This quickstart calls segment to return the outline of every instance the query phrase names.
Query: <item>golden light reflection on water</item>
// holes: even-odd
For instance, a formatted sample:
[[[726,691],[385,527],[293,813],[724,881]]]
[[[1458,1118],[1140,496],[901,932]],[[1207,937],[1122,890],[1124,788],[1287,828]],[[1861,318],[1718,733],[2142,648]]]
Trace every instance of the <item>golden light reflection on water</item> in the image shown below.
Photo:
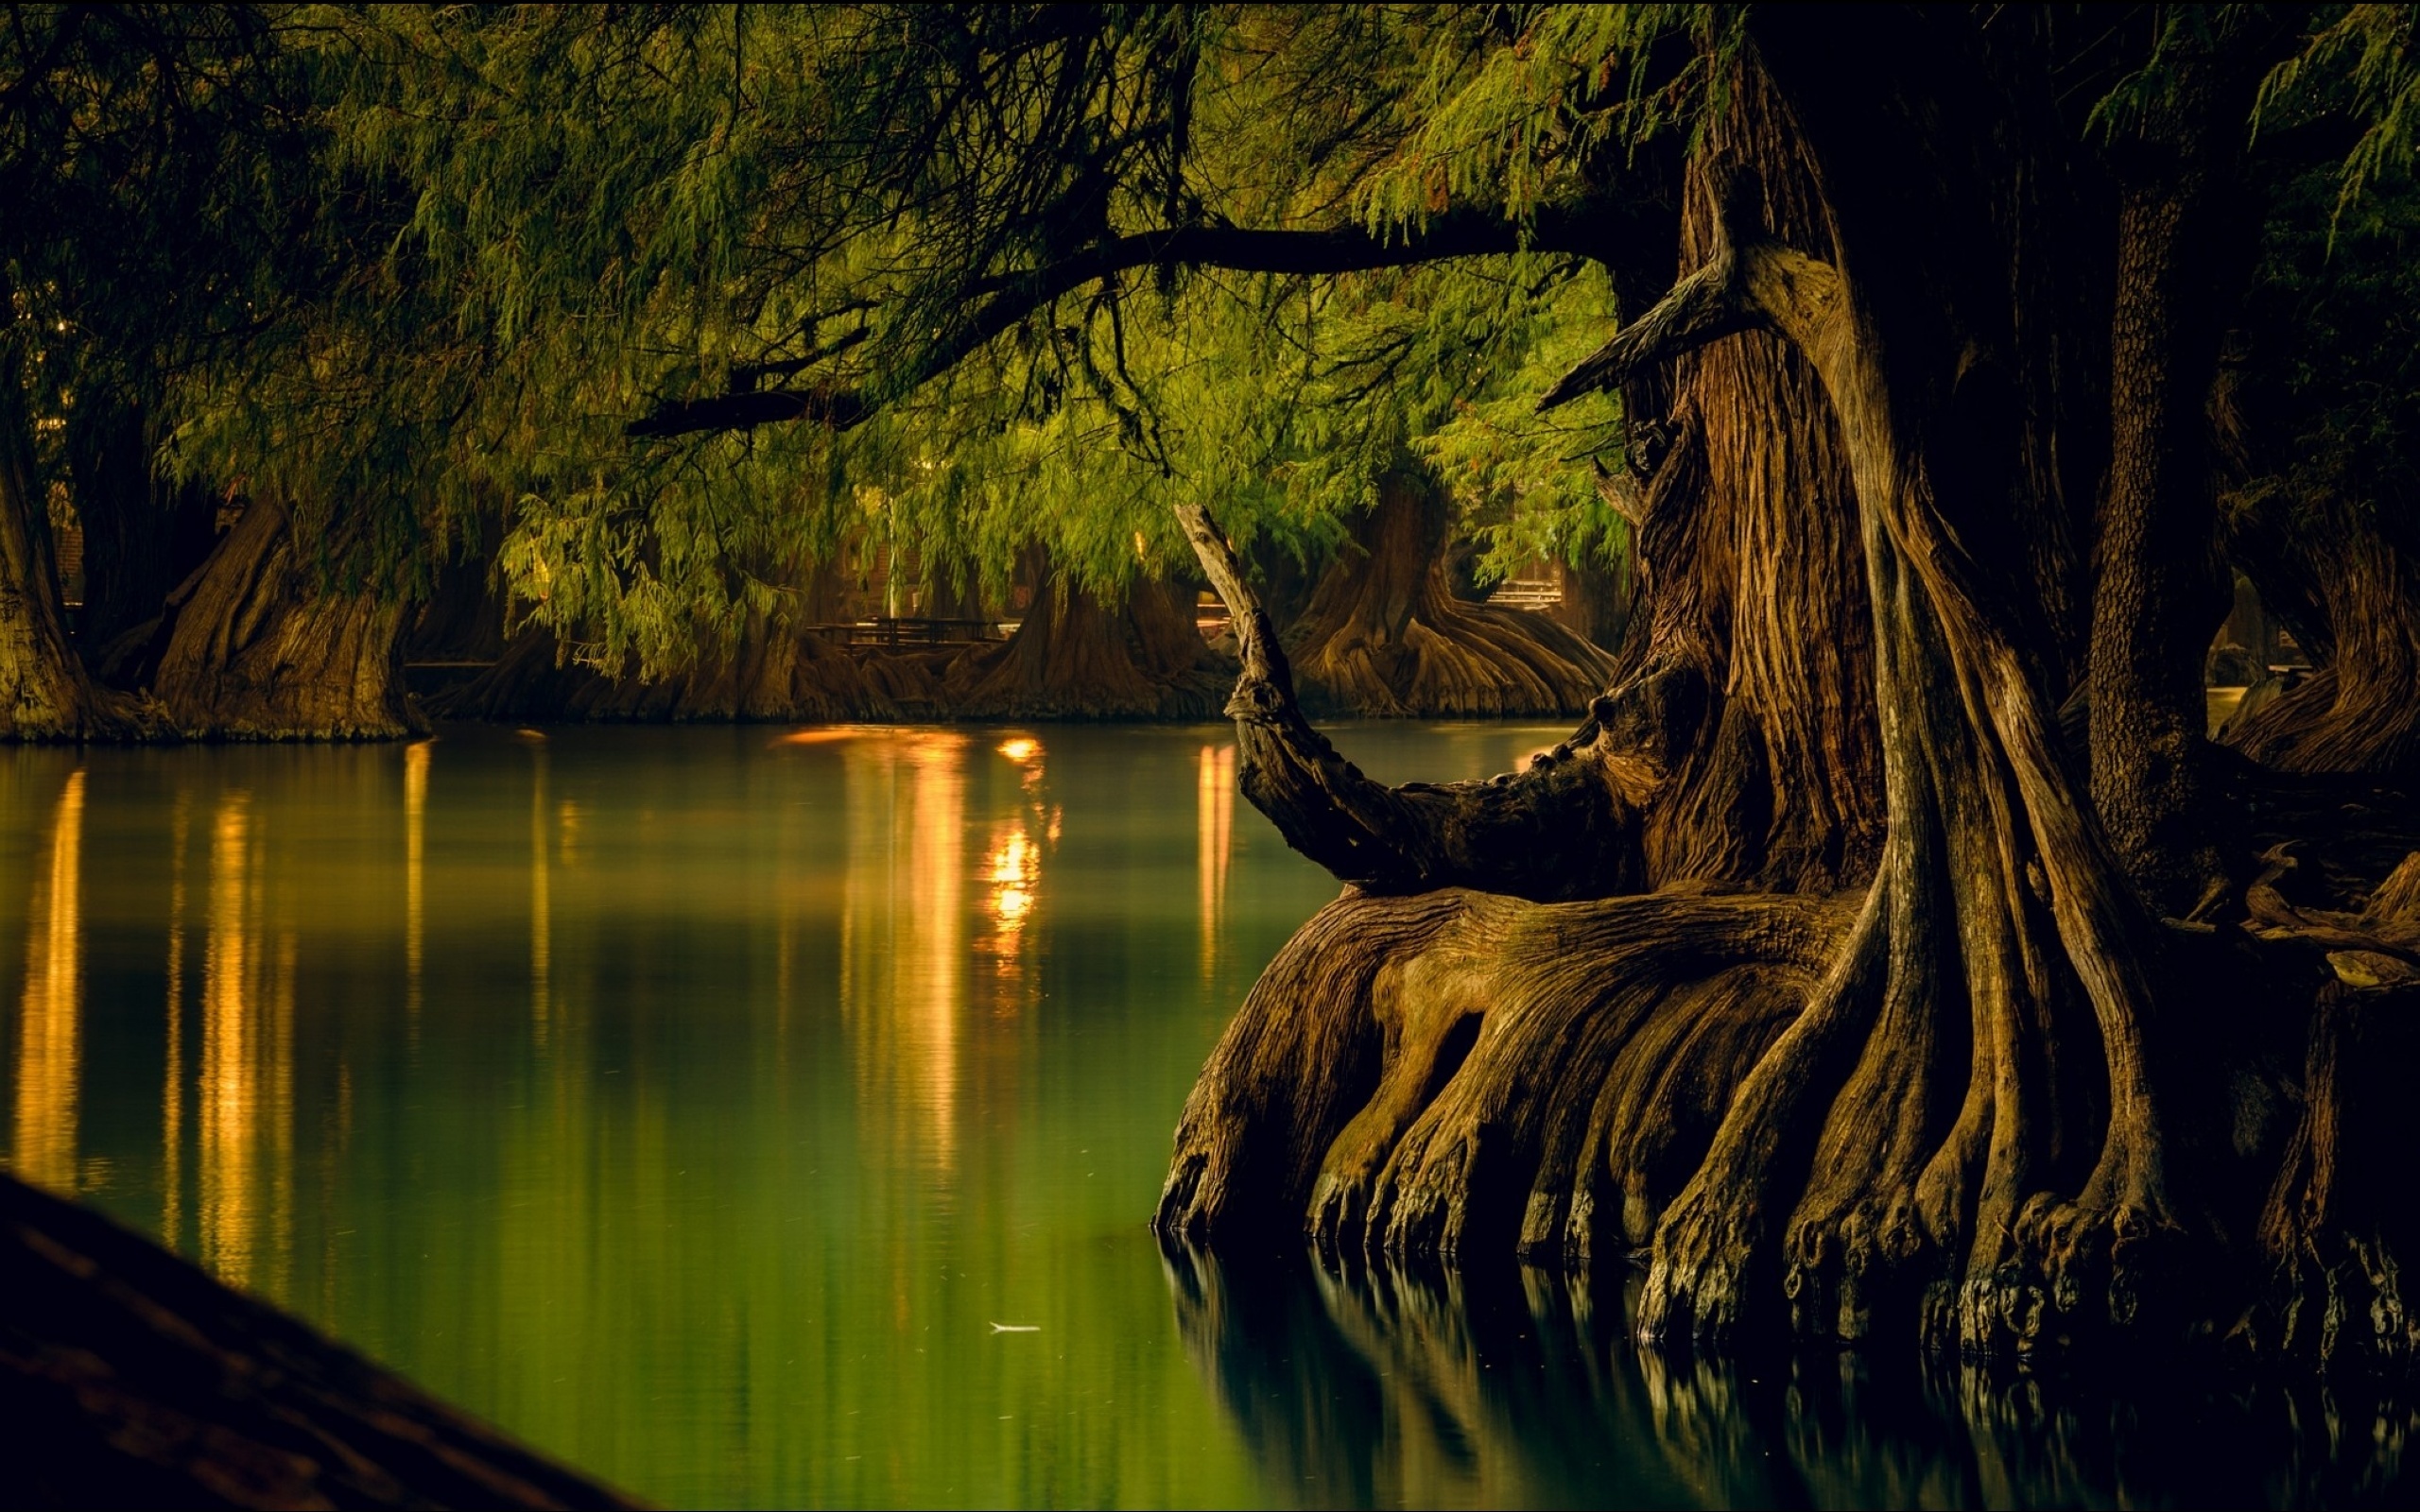
[[[1197,759],[1197,843],[1201,970],[1205,979],[1214,971],[1223,922],[1232,847],[1236,749],[1233,745],[1202,745]]]
[[[416,1022],[423,998],[424,922],[424,862],[425,815],[433,741],[422,740],[407,747],[404,753],[404,784],[406,847],[406,1012]]]
[[[267,925],[261,842],[248,792],[234,789],[222,797],[213,826],[198,1111],[199,1259],[232,1285],[284,1291],[291,1259],[294,985],[297,943],[291,930],[270,931]]]
[[[191,809],[191,793],[180,789],[176,799],[171,826],[170,893],[166,951],[165,1025],[165,1064],[163,1093],[162,1185],[164,1201],[163,1232],[173,1244],[182,1236],[185,1088],[183,1009],[184,919],[186,898],[185,865]]]
[[[69,774],[54,811],[46,867],[38,873],[29,916],[26,974],[16,1070],[16,1099],[12,1164],[18,1175],[37,1183],[72,1193],[77,1182],[78,1104],[81,1072],[82,955],[81,847],[87,774],[80,768]]]
[[[852,1032],[862,1111],[870,1123],[890,1126],[892,1143],[907,1145],[933,1166],[948,1171],[957,1163],[959,1015],[964,995],[966,739],[952,733],[922,732],[898,738],[856,740],[843,746],[849,857],[842,908],[840,1009]]]
[[[1019,791],[1014,810],[992,824],[979,878],[989,890],[985,902],[986,933],[977,947],[992,967],[987,1005],[995,1015],[1017,1013],[1024,1005],[1034,912],[1040,901],[1045,849],[1057,840],[1058,813],[1047,804],[1043,746],[1037,738],[1019,736],[1001,743],[994,751],[1018,768]]]
[[[535,1044],[543,1048],[548,1041],[551,1014],[552,982],[552,927],[547,824],[547,768],[545,748],[539,747],[533,752],[532,792],[529,823],[530,844],[530,962],[532,1039]]]
[[[71,1163],[96,1204],[544,1447],[671,1504],[1151,1503],[1275,1499],[1184,1362],[1142,1215],[1160,1188],[1168,1124],[1255,964],[1334,888],[1253,828],[1210,736],[1177,730],[865,730],[771,745],[772,731],[560,731],[547,743],[465,728],[433,747],[95,752],[80,850],[80,1100]],[[37,781],[0,787],[0,949],[45,940],[65,760],[45,753]],[[1201,978],[1183,916],[1189,870],[1219,942],[1215,978]],[[88,1189],[100,1159],[158,1177]],[[8,957],[4,1010],[34,970]],[[994,1335],[992,1321],[1040,1325],[1041,1334]],[[18,1069],[24,1019],[0,1042]]]

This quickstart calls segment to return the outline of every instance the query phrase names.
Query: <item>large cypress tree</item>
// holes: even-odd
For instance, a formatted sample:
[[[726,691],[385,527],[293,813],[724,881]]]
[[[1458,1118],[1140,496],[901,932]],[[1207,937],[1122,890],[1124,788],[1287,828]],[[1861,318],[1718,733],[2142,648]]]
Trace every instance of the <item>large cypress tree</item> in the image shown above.
[[[809,310],[868,308],[840,344],[811,322],[721,390],[669,394],[631,427],[655,438],[806,422],[842,433],[924,401],[1014,422],[1036,384],[1076,373],[1169,479],[1191,542],[1243,627],[1243,787],[1292,843],[1350,884],[1255,987],[1188,1105],[1160,1223],[1188,1237],[1308,1228],[1326,1246],[1448,1260],[1496,1248],[1571,1264],[1643,1250],[1649,1333],[1720,1337],[1764,1318],[1832,1338],[1919,1327],[1936,1343],[1994,1349],[2115,1328],[2181,1336],[2234,1329],[2268,1348],[2405,1352],[2394,1207],[2344,1177],[2409,1138],[2343,1057],[2420,971],[2408,804],[2343,823],[2342,794],[2244,762],[2205,739],[2201,658],[2226,607],[2212,396],[2231,382],[2274,173],[2358,155],[2373,196],[2402,195],[2408,96],[2390,12],[1747,9],[1547,9],[1357,15],[1023,11],[878,17],[816,56],[881,87],[813,121],[848,150],[802,152],[907,249]],[[1370,290],[1395,269],[1468,270],[1506,255],[1601,267],[1622,317],[1599,351],[1530,389],[1548,407],[1613,393],[1599,490],[1637,552],[1642,603],[1617,675],[1582,729],[1527,772],[1481,784],[1380,788],[1313,732],[1228,533],[1260,523],[1250,498],[1167,450],[1169,387],[1133,360],[1208,318],[1187,296],[1241,273]],[[1235,78],[1353,80],[1317,148],[1258,158]],[[2291,526],[2306,556],[2348,532],[2308,511]],[[2385,558],[2355,591],[2397,605],[2409,594]],[[1437,420],[1394,438],[1453,457]],[[801,193],[787,225],[836,227]],[[1493,353],[1517,369],[1547,343]]]

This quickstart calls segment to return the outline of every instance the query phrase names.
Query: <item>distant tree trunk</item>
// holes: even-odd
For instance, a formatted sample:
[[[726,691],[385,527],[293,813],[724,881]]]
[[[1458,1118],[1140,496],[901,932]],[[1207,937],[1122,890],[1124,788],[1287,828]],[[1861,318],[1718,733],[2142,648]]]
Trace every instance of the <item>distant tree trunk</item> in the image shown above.
[[[2306,773],[2353,773],[2404,781],[2420,780],[2420,546],[2400,496],[2356,504],[2333,496],[2299,499],[2278,490],[2238,509],[2231,523],[2232,550],[2269,604],[2285,619],[2314,664],[2309,677],[2229,724],[2221,736],[2245,755],[2280,770]]]
[[[1454,593],[1446,559],[1450,503],[1434,473],[1407,457],[1380,480],[1378,500],[1284,636],[1307,706],[1313,713],[1374,717],[1552,716],[1579,713],[1614,674],[1613,658],[1544,615],[1471,601]]]
[[[2207,747],[2203,669],[2206,647],[2231,604],[2231,578],[2219,556],[2209,409],[2226,309],[2249,259],[2232,254],[2250,243],[2239,226],[2240,131],[2233,126],[2248,114],[2256,73],[2188,51],[2176,61],[2176,99],[2143,130],[2124,135],[2115,147],[2119,178],[2110,401],[2114,435],[2095,554],[2089,700],[2092,799],[2135,885],[2168,914],[2185,914],[2220,877],[2202,795]]]
[[[317,564],[299,542],[286,509],[271,501],[253,500],[203,565],[171,594],[165,644],[154,683],[155,694],[178,727],[196,738],[263,740],[400,738],[426,728],[406,696],[402,671],[402,633],[407,606],[371,588],[322,585]]]
[[[73,499],[84,534],[84,597],[76,637],[83,659],[95,675],[120,687],[136,685],[118,676],[163,613],[168,593],[205,559],[215,545],[215,493],[202,484],[178,484],[155,475],[154,442],[144,410],[104,393],[87,393],[67,418]]]
[[[1052,569],[1046,547],[1028,549],[1023,566],[1034,597],[1016,631],[1006,642],[976,645],[951,663],[942,692],[942,707],[950,716],[977,719],[1200,719],[1215,717],[1223,702],[1230,670],[1210,651],[1195,625],[1191,593],[1158,580],[1139,580],[1117,607]]]
[[[406,661],[455,662],[493,662],[504,654],[506,594],[494,580],[497,525],[481,521],[466,527],[467,535],[450,558],[438,564],[428,596],[415,608],[405,641]]]
[[[23,359],[22,337],[0,335],[0,742],[140,739],[162,732],[135,701],[95,683],[75,651],[66,629],[47,522],[47,503],[40,490],[32,449],[32,430],[20,376]],[[0,308],[6,308],[7,282],[0,279]]]
[[[769,612],[752,612],[731,648],[704,650],[693,666],[654,679],[614,675],[561,657],[557,636],[544,627],[527,627],[511,639],[494,664],[431,703],[441,717],[498,721],[695,722],[731,721],[811,722],[897,719],[911,709],[929,708],[935,696],[934,654],[890,654],[850,647],[811,627],[829,624],[838,614],[839,570],[834,562],[810,567],[806,584],[794,600]]]

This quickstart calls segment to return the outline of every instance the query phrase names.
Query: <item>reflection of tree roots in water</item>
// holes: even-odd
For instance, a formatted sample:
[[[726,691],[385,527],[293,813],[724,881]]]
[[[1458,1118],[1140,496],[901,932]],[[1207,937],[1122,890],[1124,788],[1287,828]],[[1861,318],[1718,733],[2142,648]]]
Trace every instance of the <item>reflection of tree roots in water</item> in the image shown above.
[[[1565,1502],[1712,1505],[2381,1504],[2397,1499],[2403,1449],[2420,1418],[2404,1396],[2373,1388],[2216,1375],[2112,1374],[2106,1365],[2088,1379],[1996,1365],[1907,1360],[1903,1351],[1806,1350],[1785,1354],[1716,1356],[1634,1348],[1621,1323],[1635,1313],[1634,1278],[1566,1276],[1535,1269],[1419,1276],[1384,1266],[1331,1268],[1308,1260],[1220,1260],[1177,1240],[1162,1244],[1179,1329],[1190,1358],[1281,1501],[1501,1504]]]

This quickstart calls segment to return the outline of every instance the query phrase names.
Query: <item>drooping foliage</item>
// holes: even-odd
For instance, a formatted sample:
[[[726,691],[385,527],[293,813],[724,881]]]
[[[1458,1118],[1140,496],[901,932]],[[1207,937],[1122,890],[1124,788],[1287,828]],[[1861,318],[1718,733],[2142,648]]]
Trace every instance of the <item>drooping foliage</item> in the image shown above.
[[[998,586],[1028,545],[1047,541],[1059,569],[1110,594],[1185,558],[1166,507],[1174,498],[1210,499],[1247,539],[1266,529],[1298,553],[1330,543],[1406,449],[1426,450],[1455,474],[1501,570],[1539,549],[1574,558],[1619,553],[1619,527],[1592,487],[1590,459],[1616,442],[1614,404],[1539,421],[1520,396],[1616,309],[1592,222],[1616,212],[1498,165],[1451,165],[1460,149],[1422,128],[1425,94],[1490,39],[1462,12],[942,9],[881,7],[790,12],[383,11],[341,17],[309,45],[329,88],[338,171],[409,187],[415,206],[376,269],[381,302],[331,321],[306,362],[244,375],[238,412],[259,466],[329,467],[293,441],[307,429],[385,462],[408,450],[421,488],[512,509],[503,566],[537,615],[604,660],[672,664],[854,536],[917,552],[933,576]],[[1438,182],[1416,206],[1405,187],[1422,174]],[[1511,187],[1469,193],[1472,174]]]

